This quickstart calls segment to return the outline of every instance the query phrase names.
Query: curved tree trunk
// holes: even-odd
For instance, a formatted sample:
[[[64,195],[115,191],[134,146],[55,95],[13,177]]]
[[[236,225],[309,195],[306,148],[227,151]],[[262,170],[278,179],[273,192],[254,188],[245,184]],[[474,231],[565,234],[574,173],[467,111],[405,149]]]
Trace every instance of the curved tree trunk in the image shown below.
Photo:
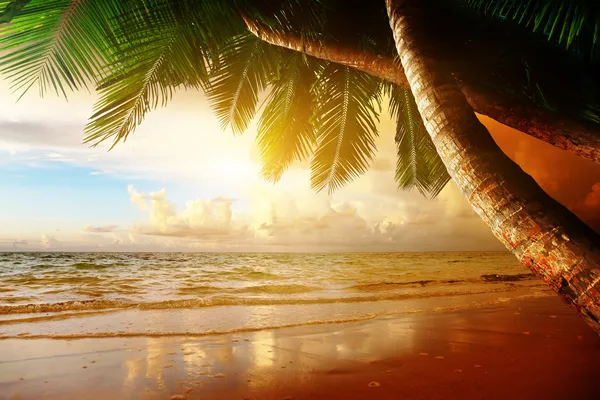
[[[480,123],[451,75],[441,69],[424,46],[426,33],[419,0],[386,0],[389,18],[401,63],[427,129],[448,171],[474,209],[491,229],[496,237],[528,268],[547,283],[568,303],[574,306],[592,328],[600,335],[600,237],[568,210],[545,193],[534,180],[500,150],[485,127]]]
[[[600,164],[600,128],[596,125],[558,114],[530,104],[517,103],[514,99],[472,87],[463,82],[456,82],[475,112],[485,115],[499,122],[552,145],[594,162]],[[316,58],[352,67],[400,86],[408,86],[404,72],[391,57],[334,43],[326,43],[314,41],[289,33],[275,32],[253,20],[242,15],[249,31],[260,39],[270,44],[307,54]]]

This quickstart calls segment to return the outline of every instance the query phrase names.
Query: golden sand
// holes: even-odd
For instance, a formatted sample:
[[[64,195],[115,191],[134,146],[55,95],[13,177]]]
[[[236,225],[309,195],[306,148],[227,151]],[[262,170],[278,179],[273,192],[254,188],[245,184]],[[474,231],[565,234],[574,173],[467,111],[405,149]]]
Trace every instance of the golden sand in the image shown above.
[[[540,298],[533,300],[509,302],[490,308],[398,316],[351,323],[320,325],[201,337],[150,337],[61,340],[41,339],[8,339],[0,341],[0,399],[91,399],[239,400],[363,399],[597,399],[600,392],[600,339],[584,325],[575,313],[555,298]]]

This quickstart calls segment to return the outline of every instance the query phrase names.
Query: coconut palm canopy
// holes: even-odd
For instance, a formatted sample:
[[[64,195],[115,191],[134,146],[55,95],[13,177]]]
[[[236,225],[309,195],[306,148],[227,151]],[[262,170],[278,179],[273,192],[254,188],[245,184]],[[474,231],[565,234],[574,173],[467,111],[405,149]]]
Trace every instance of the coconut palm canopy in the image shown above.
[[[302,0],[279,2],[254,0],[16,0],[0,2],[2,30],[0,68],[18,96],[35,89],[42,95],[49,91],[67,97],[72,90],[96,89],[100,96],[85,132],[85,142],[94,145],[104,141],[124,142],[152,109],[167,104],[177,89],[192,88],[205,91],[223,127],[242,134],[256,114],[260,114],[257,140],[264,161],[263,176],[275,182],[292,162],[310,158],[313,188],[335,190],[367,170],[376,150],[377,121],[384,108],[397,120],[396,140],[398,152],[396,178],[401,189],[415,188],[428,197],[437,195],[450,178],[424,127],[412,95],[399,68],[384,1],[352,3],[338,0]],[[429,48],[460,83],[475,110],[547,141],[599,162],[600,148],[600,95],[598,91],[600,44],[600,7],[594,1],[540,0],[424,0],[424,8],[427,12]],[[509,114],[497,113],[508,103]]]

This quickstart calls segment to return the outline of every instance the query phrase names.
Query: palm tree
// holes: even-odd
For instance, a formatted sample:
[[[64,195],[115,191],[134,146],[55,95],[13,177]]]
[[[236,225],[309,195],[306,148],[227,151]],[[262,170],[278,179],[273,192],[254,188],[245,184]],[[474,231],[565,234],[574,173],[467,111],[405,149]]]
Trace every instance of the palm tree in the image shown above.
[[[427,50],[425,17],[419,0],[386,0],[390,21],[401,62],[425,125],[450,174],[474,209],[492,230],[494,234],[519,260],[547,283],[564,299],[575,307],[593,329],[600,333],[600,250],[598,237],[563,206],[544,193],[534,180],[500,150],[485,127],[478,120],[452,77],[443,70]]]
[[[224,128],[242,133],[257,113],[259,93],[270,89],[259,121],[258,142],[264,162],[263,177],[276,182],[288,166],[296,160],[311,158],[311,185],[316,189],[334,191],[367,170],[375,151],[376,126],[383,98],[389,99],[389,110],[398,121],[396,139],[398,149],[397,178],[400,189],[415,189],[434,198],[452,176],[474,208],[508,249],[579,311],[593,329],[600,333],[600,252],[598,236],[561,205],[552,199],[496,146],[486,129],[476,120],[473,110],[593,161],[600,162],[600,108],[595,83],[598,73],[595,64],[600,23],[598,7],[587,1],[547,0],[436,1],[434,9],[430,0],[391,0],[361,4],[359,12],[333,0],[297,0],[278,4],[260,0],[105,0],[2,0],[0,68],[21,94],[36,85],[42,95],[50,88],[61,95],[93,84],[101,95],[86,131],[86,143],[97,144],[103,140],[124,141],[151,109],[167,104],[177,88],[190,87],[204,90]],[[472,56],[482,48],[493,49],[491,62]],[[557,74],[567,83],[555,90]],[[443,18],[430,11],[444,7]],[[451,19],[453,28],[444,26]]]

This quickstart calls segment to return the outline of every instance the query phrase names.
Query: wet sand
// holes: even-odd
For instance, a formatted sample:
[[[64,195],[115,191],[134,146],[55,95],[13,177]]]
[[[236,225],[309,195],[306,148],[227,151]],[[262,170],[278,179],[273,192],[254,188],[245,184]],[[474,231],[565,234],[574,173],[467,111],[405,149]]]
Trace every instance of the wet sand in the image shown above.
[[[600,340],[573,311],[553,296],[538,299],[515,301],[485,308],[422,314],[409,314],[351,323],[319,325],[204,337],[122,338],[63,340],[41,339],[0,339],[0,399],[321,399],[532,399],[597,399],[600,392]]]

